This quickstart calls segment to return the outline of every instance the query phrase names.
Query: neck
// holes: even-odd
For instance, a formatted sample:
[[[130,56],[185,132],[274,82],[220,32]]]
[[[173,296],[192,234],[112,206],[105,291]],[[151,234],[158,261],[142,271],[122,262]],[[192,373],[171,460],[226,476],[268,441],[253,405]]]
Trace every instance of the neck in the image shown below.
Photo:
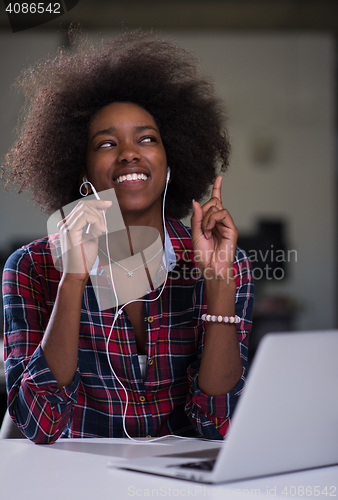
[[[164,242],[164,230],[162,217],[162,213],[158,211],[155,215],[143,214],[122,214],[123,216],[124,222],[127,228],[133,227],[137,226],[146,228],[147,227],[156,229],[159,233],[161,237],[162,242]]]
[[[137,217],[123,214],[124,222],[126,226],[124,230],[109,233],[108,237],[110,253],[113,260],[118,261],[132,255],[142,252],[157,241],[160,235],[162,245],[164,245],[164,230],[162,217],[152,218],[138,214]],[[105,237],[103,234],[100,238],[99,246],[105,253],[106,243]]]

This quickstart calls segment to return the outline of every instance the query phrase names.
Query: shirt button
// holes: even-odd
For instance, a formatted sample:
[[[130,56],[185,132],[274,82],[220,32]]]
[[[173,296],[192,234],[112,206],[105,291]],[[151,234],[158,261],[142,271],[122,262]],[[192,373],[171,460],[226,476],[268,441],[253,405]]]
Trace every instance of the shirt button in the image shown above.
[[[154,319],[152,316],[149,316],[147,319],[148,322],[151,323],[155,320]]]
[[[150,365],[150,367],[153,363],[154,362],[153,359],[149,359],[148,361],[148,365]]]
[[[145,402],[146,400],[147,399],[143,396],[140,396],[139,399],[140,402]]]

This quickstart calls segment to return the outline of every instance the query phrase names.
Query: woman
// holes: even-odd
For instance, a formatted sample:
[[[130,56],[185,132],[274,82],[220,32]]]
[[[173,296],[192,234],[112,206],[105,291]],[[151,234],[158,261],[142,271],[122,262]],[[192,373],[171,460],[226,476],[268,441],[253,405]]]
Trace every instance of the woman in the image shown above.
[[[54,265],[49,238],[45,238],[20,249],[8,259],[4,272],[3,288],[5,312],[5,349],[9,412],[16,424],[27,437],[38,443],[51,443],[62,435],[85,437],[159,436],[173,434],[221,439],[227,432],[231,415],[245,381],[248,336],[251,325],[252,280],[248,258],[236,246],[237,230],[221,199],[221,176],[215,179],[217,161],[224,170],[228,164],[229,144],[223,126],[223,113],[210,82],[199,75],[196,61],[184,51],[151,35],[139,33],[124,35],[97,49],[84,41],[68,53],[60,52],[55,60],[43,62],[26,72],[20,82],[27,94],[28,103],[19,140],[8,154],[4,168],[10,182],[19,182],[21,189],[30,188],[37,203],[47,212],[61,211],[62,216],[54,242],[62,257],[62,273]],[[167,253],[175,256],[166,280],[159,288],[153,287],[139,301],[128,303],[116,314],[116,308],[102,310],[93,289],[94,275],[102,278],[105,287],[111,289],[114,276],[104,271],[110,262],[132,273],[119,263],[124,245],[131,248],[131,227],[156,228]],[[105,250],[106,221],[111,205],[99,193],[114,190],[126,229],[126,239],[109,232]],[[80,185],[97,195],[95,199],[79,201],[68,215],[61,208],[78,199]],[[178,220],[188,214],[192,205],[191,231]],[[214,183],[210,200],[201,207],[198,201]],[[146,356],[146,366],[142,375],[142,356]],[[166,219],[162,219],[163,202]]]

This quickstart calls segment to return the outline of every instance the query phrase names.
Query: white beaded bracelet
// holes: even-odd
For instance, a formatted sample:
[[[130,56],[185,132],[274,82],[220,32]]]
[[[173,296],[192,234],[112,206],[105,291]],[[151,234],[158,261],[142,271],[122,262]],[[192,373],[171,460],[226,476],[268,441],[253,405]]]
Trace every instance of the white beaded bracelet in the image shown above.
[[[229,317],[227,316],[224,317],[220,315],[220,316],[205,314],[204,313],[201,317],[203,321],[210,322],[216,322],[223,323],[221,322],[227,323],[236,324],[240,323],[241,319],[238,315],[232,316]]]

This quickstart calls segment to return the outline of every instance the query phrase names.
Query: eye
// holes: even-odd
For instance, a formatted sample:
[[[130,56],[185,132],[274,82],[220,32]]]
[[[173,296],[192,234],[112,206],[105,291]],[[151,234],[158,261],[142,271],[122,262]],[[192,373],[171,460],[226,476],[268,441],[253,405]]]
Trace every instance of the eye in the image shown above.
[[[157,139],[153,136],[145,136],[147,137],[142,137],[140,140],[140,142],[145,143],[157,142]]]
[[[98,149],[101,148],[107,148],[112,147],[117,145],[112,141],[106,141],[104,142],[103,142],[98,145]]]

